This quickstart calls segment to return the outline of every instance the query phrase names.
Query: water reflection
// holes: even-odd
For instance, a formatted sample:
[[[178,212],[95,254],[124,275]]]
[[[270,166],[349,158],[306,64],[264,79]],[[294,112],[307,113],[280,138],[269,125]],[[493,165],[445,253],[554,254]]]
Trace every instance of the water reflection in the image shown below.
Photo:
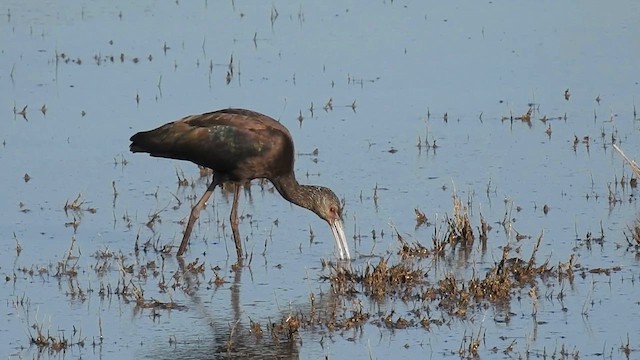
[[[225,309],[212,309],[202,300],[202,293],[208,291],[202,282],[202,278],[190,270],[182,257],[177,257],[181,277],[184,282],[183,289],[189,300],[189,311],[194,313],[198,322],[206,322],[206,327],[211,331],[199,335],[198,340],[176,343],[171,347],[166,347],[166,337],[160,346],[151,346],[149,354],[144,354],[143,358],[166,359],[207,359],[230,358],[298,358],[297,338],[293,337],[290,341],[273,341],[268,329],[264,329],[264,334],[253,333],[246,327],[241,308],[241,287],[243,268],[237,265],[233,266],[234,277],[230,287],[229,307]],[[230,316],[219,314],[231,309]],[[275,319],[281,314],[274,314]]]

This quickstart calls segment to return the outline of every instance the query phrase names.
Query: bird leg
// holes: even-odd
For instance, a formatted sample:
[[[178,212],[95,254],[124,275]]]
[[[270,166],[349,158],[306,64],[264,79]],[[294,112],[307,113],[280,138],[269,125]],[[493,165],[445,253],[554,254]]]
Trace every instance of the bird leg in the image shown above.
[[[212,194],[215,188],[219,183],[214,175],[212,182],[192,210],[186,227],[184,233],[183,238],[178,251],[177,256],[182,256],[186,250],[193,227],[196,221],[199,217],[201,211]]]
[[[230,222],[232,230],[234,240],[237,254],[237,259],[240,260],[243,258],[242,245],[242,241],[239,233],[238,226],[239,223],[237,215],[238,199],[239,201],[240,183],[234,183],[234,197],[231,211],[230,216]]]

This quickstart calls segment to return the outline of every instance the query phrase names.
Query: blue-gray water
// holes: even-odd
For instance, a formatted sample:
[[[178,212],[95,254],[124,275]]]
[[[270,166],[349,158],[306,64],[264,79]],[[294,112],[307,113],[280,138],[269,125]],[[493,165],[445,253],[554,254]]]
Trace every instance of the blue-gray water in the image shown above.
[[[430,2],[377,1],[373,2],[186,1],[122,3],[9,1],[0,10],[0,183],[3,189],[0,204],[0,298],[3,304],[0,353],[4,358],[33,358],[58,354],[29,345],[34,322],[54,336],[85,340],[84,346],[69,346],[69,358],[197,358],[233,355],[321,358],[457,357],[463,339],[485,332],[477,353],[486,358],[566,353],[584,358],[621,358],[628,340],[634,357],[640,345],[638,320],[637,249],[627,247],[626,237],[637,216],[637,190],[616,183],[633,174],[611,147],[614,138],[631,158],[640,159],[639,124],[635,111],[640,90],[637,60],[640,56],[638,16],[640,5],[635,2]],[[444,216],[451,215],[453,192],[469,205],[474,227],[483,216],[492,226],[486,255],[476,250],[466,264],[456,264],[430,272],[431,282],[451,272],[467,278],[471,269],[484,272],[500,260],[504,244],[521,249],[521,257],[527,259],[538,236],[544,231],[537,262],[566,263],[572,253],[581,269],[614,269],[609,275],[585,272],[572,283],[539,281],[536,317],[530,296],[513,297],[510,322],[495,321],[502,314],[491,306],[424,331],[420,326],[391,331],[368,322],[360,332],[301,329],[294,344],[274,345],[266,325],[308,308],[312,292],[322,307],[337,306],[348,311],[360,305],[332,296],[319,259],[333,259],[333,241],[328,227],[312,213],[292,206],[256,183],[240,198],[241,232],[253,261],[239,273],[230,269],[235,257],[227,219],[231,197],[217,192],[195,229],[186,261],[205,261],[204,275],[193,275],[200,284],[192,294],[172,287],[177,260],[150,252],[134,257],[134,243],[178,244],[190,206],[207,187],[194,164],[128,153],[129,135],[181,117],[227,107],[245,107],[273,116],[290,129],[297,146],[296,171],[301,182],[328,185],[346,202],[345,222],[357,269],[377,261],[366,256],[396,254],[400,243],[391,235],[396,228],[404,238],[430,245],[434,231],[443,232]],[[142,310],[119,296],[100,296],[100,288],[116,288],[125,283],[144,289],[146,298],[182,305],[176,310]],[[365,301],[363,308],[369,312],[406,314],[417,305],[391,298],[382,304]],[[229,333],[246,334],[251,320],[261,323],[265,334],[262,341],[248,335],[228,353]],[[154,260],[159,274],[142,280],[120,268],[133,264],[137,271]],[[54,276],[73,242],[73,258],[66,263],[80,270],[76,277]],[[435,225],[416,228],[414,208],[420,208]],[[501,119],[525,115],[531,104],[535,110],[531,124]],[[182,172],[195,187],[178,187],[176,172]],[[63,210],[81,193],[82,211]],[[211,284],[215,268],[227,282],[219,287]],[[604,232],[604,242],[587,245],[587,233],[599,238]],[[501,225],[507,211],[512,221],[506,232]],[[155,212],[160,216],[151,228],[145,225]],[[424,146],[425,141],[439,145],[435,151]],[[516,233],[532,236],[517,242]],[[234,74],[226,84],[231,62]],[[170,284],[163,293],[156,284]]]

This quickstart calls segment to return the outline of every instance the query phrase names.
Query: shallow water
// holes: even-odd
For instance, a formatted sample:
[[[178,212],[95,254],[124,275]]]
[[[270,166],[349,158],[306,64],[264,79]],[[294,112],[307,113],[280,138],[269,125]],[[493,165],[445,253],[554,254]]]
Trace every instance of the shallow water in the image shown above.
[[[0,96],[3,100],[0,127],[0,182],[3,186],[0,225],[0,291],[6,320],[0,326],[0,354],[6,358],[54,357],[59,352],[29,344],[34,322],[55,337],[72,339],[65,356],[91,358],[210,358],[232,356],[323,358],[456,357],[469,339],[483,334],[477,355],[488,358],[550,355],[607,358],[622,358],[628,342],[632,359],[638,350],[638,251],[625,240],[637,216],[637,191],[627,184],[632,172],[610,146],[614,140],[631,158],[640,158],[635,100],[640,94],[637,76],[639,5],[629,0],[610,4],[593,1],[577,4],[546,1],[525,4],[499,1],[431,4],[391,1],[373,3],[207,2],[137,2],[133,5],[11,1],[3,7],[0,25]],[[173,279],[182,272],[176,259],[150,250],[135,253],[135,244],[178,245],[188,211],[207,186],[195,165],[128,153],[129,135],[181,117],[227,107],[247,107],[275,117],[290,129],[297,147],[296,171],[301,182],[328,185],[345,201],[347,236],[357,257],[350,266],[359,270],[399,251],[396,228],[403,238],[430,246],[433,234],[444,232],[444,218],[452,214],[452,194],[457,193],[469,210],[474,226],[480,226],[480,215],[492,226],[486,252],[476,246],[468,258],[451,254],[443,264],[419,263],[432,283],[449,273],[463,278],[493,268],[508,243],[528,259],[538,236],[543,236],[536,258],[553,266],[575,255],[576,275],[574,282],[537,281],[537,314],[532,316],[533,301],[524,288],[506,307],[488,305],[459,318],[452,318],[430,303],[431,319],[442,318],[444,325],[392,330],[375,322],[391,312],[404,317],[422,304],[333,296],[320,259],[333,259],[333,241],[328,227],[312,213],[288,205],[266,185],[255,184],[241,197],[241,232],[252,261],[240,271],[231,269],[235,256],[227,220],[231,197],[218,191],[195,229],[185,261],[204,263],[204,273]],[[347,313],[360,306],[374,316],[359,330],[301,329],[292,341],[273,341],[267,327],[292,314],[310,312],[312,294],[318,311]],[[139,287],[146,298],[178,304],[173,310],[143,308],[113,289]],[[433,225],[416,227],[414,208],[422,210]],[[261,324],[265,333],[261,339],[249,334],[251,320]],[[196,186],[178,187],[177,171]],[[63,209],[80,194],[81,210]],[[530,123],[511,119],[526,113],[535,109]],[[146,279],[137,276],[143,266],[152,274]],[[213,282],[217,272],[226,282],[218,287]],[[79,270],[76,276],[61,273],[70,268]],[[609,269],[609,276],[588,270]],[[516,233],[530,236],[517,242]]]

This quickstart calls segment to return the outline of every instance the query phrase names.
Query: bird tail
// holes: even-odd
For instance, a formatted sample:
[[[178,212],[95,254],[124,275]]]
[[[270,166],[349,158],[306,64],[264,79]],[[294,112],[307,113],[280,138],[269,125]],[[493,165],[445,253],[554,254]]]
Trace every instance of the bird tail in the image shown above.
[[[140,152],[149,154],[154,157],[160,157],[184,160],[193,160],[185,156],[184,146],[180,142],[176,143],[175,137],[170,133],[171,125],[167,124],[157,129],[135,133],[130,139],[130,151],[136,153]],[[188,151],[185,155],[189,155]]]
[[[151,141],[151,137],[150,137],[144,132],[139,132],[135,134],[130,138],[131,143],[130,146],[130,151],[134,153],[140,152],[149,153],[153,152],[153,145]]]

